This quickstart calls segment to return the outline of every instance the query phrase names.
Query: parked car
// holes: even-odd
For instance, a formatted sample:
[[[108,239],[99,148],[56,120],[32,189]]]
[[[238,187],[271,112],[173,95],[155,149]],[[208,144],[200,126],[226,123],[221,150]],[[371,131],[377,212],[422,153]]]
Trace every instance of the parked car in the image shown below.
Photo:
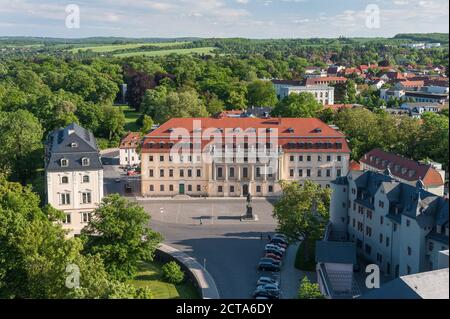
[[[273,239],[270,244],[272,244],[284,249],[287,249],[288,246],[286,244],[280,243],[275,241],[274,243]]]
[[[288,242],[282,238],[277,237],[273,237],[275,238],[272,238],[271,243],[276,244],[283,245],[287,247],[288,246]]]
[[[266,253],[265,256],[265,258],[271,258],[277,261],[281,261],[282,257],[279,256],[272,253]]]
[[[260,277],[257,282],[257,286],[265,285],[266,284],[274,284],[279,286],[279,285],[278,281],[272,278],[265,276],[261,277]]]
[[[286,235],[278,233],[277,233],[271,238],[278,238],[282,239],[287,242],[288,242],[288,237]]]
[[[121,181],[121,179],[120,178],[116,178],[115,181],[116,183],[120,183]]]
[[[281,270],[280,266],[271,262],[263,261],[258,264],[258,269],[262,271],[269,271],[278,272]]]
[[[128,176],[133,176],[138,175],[136,171],[132,170],[128,170],[127,173]]]
[[[281,266],[281,262],[280,260],[276,260],[272,258],[264,257],[260,259],[260,262],[270,262],[279,266]]]
[[[274,254],[280,257],[281,258],[283,257],[283,253],[280,250],[276,249],[268,248],[270,249],[265,249],[265,253],[267,254],[268,253]]]
[[[257,292],[255,291],[253,295],[255,299],[269,300],[270,299],[279,299],[279,296],[275,296],[270,294],[271,293],[263,290]]]
[[[270,296],[278,298],[280,294],[280,290],[278,285],[270,284],[267,284],[258,286],[254,292],[254,297],[255,295],[259,295],[263,292],[266,292],[268,296]]]
[[[276,245],[272,244],[268,244],[264,247],[267,249],[272,248],[270,249],[275,249],[280,250],[283,254],[285,251],[285,249]]]

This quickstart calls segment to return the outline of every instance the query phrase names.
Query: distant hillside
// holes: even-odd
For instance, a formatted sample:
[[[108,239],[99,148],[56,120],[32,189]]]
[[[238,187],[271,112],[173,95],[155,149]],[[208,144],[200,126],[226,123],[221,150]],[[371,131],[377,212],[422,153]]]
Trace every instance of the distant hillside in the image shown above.
[[[447,33],[425,33],[423,34],[399,34],[394,37],[394,39],[405,40],[410,40],[416,42],[438,42],[444,44],[448,44],[449,42],[449,34]]]

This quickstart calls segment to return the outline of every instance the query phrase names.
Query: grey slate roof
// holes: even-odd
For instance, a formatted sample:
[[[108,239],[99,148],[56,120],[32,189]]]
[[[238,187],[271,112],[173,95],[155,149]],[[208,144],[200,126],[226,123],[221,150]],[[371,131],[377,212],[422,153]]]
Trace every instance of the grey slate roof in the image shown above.
[[[362,296],[361,299],[449,299],[449,268],[440,270],[416,274],[402,277],[393,280],[389,282],[377,289],[375,289]]]
[[[65,171],[99,170],[103,169],[95,137],[92,133],[75,123],[73,123],[68,126],[54,131],[49,134],[46,145],[46,171],[64,172]],[[66,168],[61,166],[61,159],[65,159],[69,160],[69,164]],[[89,166],[82,166],[82,158],[89,158]],[[72,145],[76,145],[76,147],[72,147]]]
[[[316,262],[329,263],[352,264],[356,264],[356,247],[355,243],[350,242],[328,241],[316,241]]]

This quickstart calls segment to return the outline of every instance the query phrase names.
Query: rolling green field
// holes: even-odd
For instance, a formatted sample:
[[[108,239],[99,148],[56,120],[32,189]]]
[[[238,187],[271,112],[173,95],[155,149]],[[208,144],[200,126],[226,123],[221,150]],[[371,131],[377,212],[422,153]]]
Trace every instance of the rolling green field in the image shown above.
[[[134,49],[142,47],[153,47],[157,46],[157,47],[180,46],[186,44],[190,42],[164,42],[160,43],[131,43],[127,44],[107,45],[102,45],[100,44],[96,46],[82,47],[70,49],[69,51],[74,53],[79,52],[90,50],[94,52],[101,53],[114,52],[112,51],[121,50]]]
[[[139,268],[137,276],[132,280],[128,282],[137,287],[149,287],[153,294],[153,299],[200,299],[197,289],[189,282],[185,282],[180,285],[175,285],[165,282],[163,278],[162,269],[161,271],[162,264],[155,262],[149,263],[142,263]]]
[[[181,49],[180,49],[158,50],[160,51],[149,51],[133,52],[116,54],[113,56],[118,57],[122,57],[143,56],[147,56],[151,57],[158,56],[162,56],[172,54],[208,54],[212,53],[215,49],[214,47],[205,47],[201,48]]]

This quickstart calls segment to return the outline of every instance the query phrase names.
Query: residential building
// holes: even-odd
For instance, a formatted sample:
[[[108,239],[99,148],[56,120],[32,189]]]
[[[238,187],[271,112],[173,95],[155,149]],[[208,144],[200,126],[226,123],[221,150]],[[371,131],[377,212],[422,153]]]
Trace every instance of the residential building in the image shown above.
[[[47,203],[67,214],[63,223],[63,228],[69,230],[69,235],[73,236],[79,234],[82,228],[89,222],[92,217],[92,213],[99,205],[104,195],[103,186],[103,167],[101,162],[96,140],[93,134],[87,130],[74,123],[63,129],[59,129],[52,132],[48,135],[45,146],[45,163]]]
[[[330,182],[339,176],[347,175],[348,170],[350,151],[344,135],[317,119],[295,118],[225,118],[175,118],[170,120],[144,138],[142,147],[141,180],[141,189],[143,196],[174,196],[179,194],[193,196],[238,197],[250,194],[261,197],[278,196],[281,191],[278,181],[283,180],[302,182],[306,180],[312,180],[324,187],[330,187]]]
[[[387,168],[385,174],[372,171],[352,171],[345,177],[341,177],[332,183],[332,196],[330,208],[330,226],[333,237],[339,240],[348,241],[356,243],[358,255],[369,263],[378,265],[382,273],[389,277],[398,277],[440,269],[439,264],[440,252],[448,250],[449,240],[448,200],[427,191],[423,188],[423,184],[419,181],[416,186],[400,182],[392,177],[391,171]]]
[[[438,103],[442,104],[448,102],[448,98],[449,94],[447,93],[431,93],[427,91],[429,87],[424,87],[419,91],[410,91],[391,89],[380,89],[380,98],[386,101],[386,102],[392,99],[396,99],[407,100],[415,102]]]
[[[404,102],[400,107],[400,109],[406,110],[409,112],[409,116],[413,117],[414,118],[421,118],[424,112],[440,113],[443,109],[448,108],[448,103],[441,104],[439,103],[414,102]]]
[[[360,160],[361,170],[370,170],[378,172],[384,172],[388,167],[392,174],[392,176],[402,182],[415,186],[419,180],[423,183],[425,190],[442,197],[444,195],[445,177],[445,170],[442,169],[442,165],[438,163],[425,163],[412,160],[390,152],[386,152],[380,149],[374,149],[363,156]]]
[[[131,166],[140,165],[140,159],[139,148],[141,140],[141,134],[138,132],[129,132],[121,141],[119,146],[119,150],[120,166]]]

